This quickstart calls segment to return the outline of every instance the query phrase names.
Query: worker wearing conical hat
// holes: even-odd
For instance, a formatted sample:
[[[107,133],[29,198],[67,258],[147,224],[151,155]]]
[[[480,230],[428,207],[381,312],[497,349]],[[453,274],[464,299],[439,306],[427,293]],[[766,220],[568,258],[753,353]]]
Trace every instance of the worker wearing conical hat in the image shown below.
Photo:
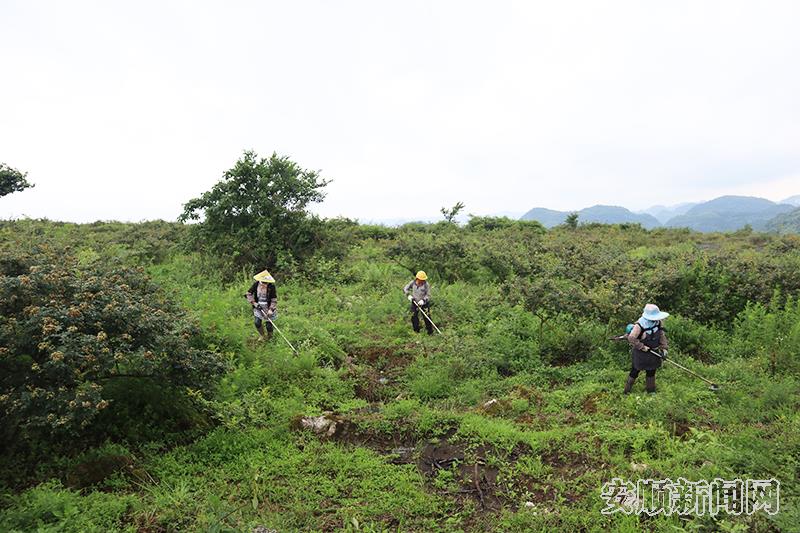
[[[433,325],[429,319],[430,313],[430,286],[427,280],[427,274],[423,271],[419,271],[413,280],[404,287],[404,294],[406,294],[410,303],[411,320],[414,331],[420,333],[419,310],[422,309],[428,316],[423,315],[426,329],[429,335],[433,335]]]
[[[274,328],[272,323],[277,317],[277,294],[275,286],[275,280],[268,270],[264,270],[253,277],[255,281],[246,294],[247,299],[253,307],[254,319],[254,324],[259,334],[259,341],[267,340],[272,338]],[[266,335],[264,330],[266,325]]]

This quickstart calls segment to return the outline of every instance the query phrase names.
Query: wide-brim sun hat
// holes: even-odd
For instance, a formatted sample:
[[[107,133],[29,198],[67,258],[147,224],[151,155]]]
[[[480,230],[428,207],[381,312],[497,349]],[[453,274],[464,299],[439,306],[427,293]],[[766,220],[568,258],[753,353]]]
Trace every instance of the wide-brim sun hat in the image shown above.
[[[427,274],[423,271],[419,271],[416,275],[416,279],[423,280],[427,280]]]
[[[665,319],[671,315],[666,312],[661,311],[655,304],[647,304],[644,308],[642,316],[644,318],[653,321],[660,321]]]
[[[274,283],[275,281],[274,277],[270,274],[268,270],[264,270],[253,277],[253,279],[260,282],[269,283]]]

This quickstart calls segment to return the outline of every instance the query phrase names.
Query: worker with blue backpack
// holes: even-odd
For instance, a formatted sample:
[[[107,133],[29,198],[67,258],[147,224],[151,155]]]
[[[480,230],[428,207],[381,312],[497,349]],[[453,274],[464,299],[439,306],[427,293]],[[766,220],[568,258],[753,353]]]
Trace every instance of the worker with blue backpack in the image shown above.
[[[642,316],[632,326],[626,337],[632,349],[632,366],[624,388],[624,395],[629,393],[640,371],[644,370],[646,374],[646,391],[653,394],[656,390],[655,379],[656,370],[661,367],[662,359],[666,359],[667,355],[668,341],[663,322],[670,314],[662,311],[653,304],[647,304],[644,308]],[[655,350],[661,353],[656,356]]]

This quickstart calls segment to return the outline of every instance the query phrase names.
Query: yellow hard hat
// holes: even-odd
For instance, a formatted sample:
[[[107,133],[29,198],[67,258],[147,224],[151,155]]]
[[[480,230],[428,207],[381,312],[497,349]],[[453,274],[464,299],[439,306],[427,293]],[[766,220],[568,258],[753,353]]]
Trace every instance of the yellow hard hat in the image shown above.
[[[419,271],[416,275],[416,279],[423,280],[427,280],[427,276],[425,272],[423,271]]]
[[[275,281],[274,277],[270,274],[268,270],[264,270],[253,277],[256,281],[267,283],[274,283]]]

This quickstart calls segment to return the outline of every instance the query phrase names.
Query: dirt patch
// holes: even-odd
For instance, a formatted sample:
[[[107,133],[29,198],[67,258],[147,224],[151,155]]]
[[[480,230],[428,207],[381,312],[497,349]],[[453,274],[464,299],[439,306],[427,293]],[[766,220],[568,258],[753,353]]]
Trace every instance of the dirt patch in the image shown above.
[[[529,401],[530,405],[540,407],[544,404],[544,397],[540,391],[534,388],[520,385],[513,389],[512,394]]]
[[[671,425],[671,431],[674,436],[678,437],[682,437],[689,432],[691,428],[688,422],[683,420],[679,421],[673,421]]]
[[[381,372],[369,367],[363,367],[352,372],[348,373],[353,384],[355,396],[370,402],[379,402],[387,400],[396,395],[396,391],[391,385],[395,380]]]
[[[562,499],[573,503],[584,496],[577,492],[564,493],[552,485],[551,475],[565,481],[572,481],[597,468],[597,463],[590,455],[553,448],[539,454],[542,464],[549,467],[548,475],[537,479],[517,470],[514,466],[521,458],[535,453],[526,446],[518,445],[510,453],[487,445],[476,446],[453,439],[457,428],[450,428],[446,435],[428,440],[399,428],[390,434],[373,432],[369,428],[369,420],[375,413],[342,416],[327,412],[315,422],[321,429],[315,432],[323,439],[329,439],[349,445],[368,448],[386,457],[387,463],[398,465],[414,465],[425,478],[428,490],[453,499],[461,507],[477,505],[482,513],[492,514],[505,508],[514,510],[524,505],[540,505],[544,509]],[[509,490],[509,484],[513,484],[514,490]]]
[[[94,460],[84,462],[77,465],[66,474],[65,481],[66,486],[73,489],[83,489],[100,483],[112,475],[118,472],[122,472],[128,475],[137,474],[133,460],[129,457],[121,455],[107,455]]]
[[[400,372],[411,363],[413,357],[401,350],[396,350],[391,348],[374,346],[351,349],[348,353],[348,357],[354,363],[360,365],[367,365],[377,370],[386,373]]]
[[[597,411],[597,399],[600,395],[597,393],[591,393],[584,399],[581,406],[585,414],[595,414]]]
[[[422,448],[417,464],[418,468],[429,480],[432,484],[439,475],[439,471],[447,471],[448,477],[452,477],[451,487],[439,490],[454,496],[459,501],[470,499],[476,500],[483,511],[498,511],[507,503],[503,497],[503,493],[498,486],[497,481],[500,471],[498,467],[489,465],[488,458],[490,450],[484,446],[468,453],[463,444],[452,444],[445,441],[440,443],[429,443]]]
[[[566,480],[570,480],[575,479],[592,470],[595,465],[594,459],[587,455],[575,452],[562,450],[549,450],[541,455],[542,463],[551,467],[556,475]]]
[[[353,350],[346,356],[343,365],[347,370],[345,378],[353,383],[354,391],[356,396],[369,402],[379,402],[391,399],[399,395],[398,383],[403,374],[404,370],[412,360],[411,356],[382,347],[369,347]]]
[[[398,455],[407,459],[399,462],[414,462],[408,457],[418,448],[419,438],[406,430],[398,428],[390,434],[369,429],[369,423],[380,411],[379,405],[371,405],[355,413],[344,416],[330,412],[326,412],[317,417],[298,417],[291,426],[296,430],[308,430],[318,435],[321,440],[334,440],[345,444],[369,448],[383,455],[391,456]]]
[[[91,461],[84,462],[77,465],[66,474],[66,485],[70,488],[84,488],[101,482],[116,472],[126,468],[133,463],[128,457],[119,455],[110,455]]]

